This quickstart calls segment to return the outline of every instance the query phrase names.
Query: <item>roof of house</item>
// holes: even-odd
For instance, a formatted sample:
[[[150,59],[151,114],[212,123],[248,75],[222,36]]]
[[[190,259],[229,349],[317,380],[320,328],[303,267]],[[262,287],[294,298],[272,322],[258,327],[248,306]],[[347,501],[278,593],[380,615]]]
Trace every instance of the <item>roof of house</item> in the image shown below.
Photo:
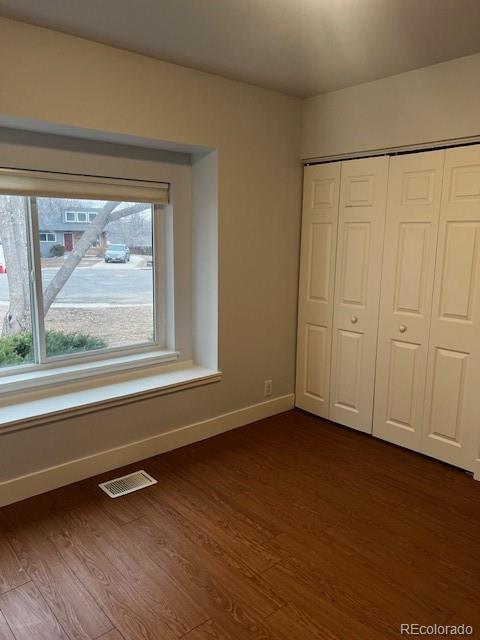
[[[57,205],[54,198],[42,198],[37,200],[39,217],[39,226],[42,231],[64,231],[71,232],[78,231],[83,232],[88,228],[89,222],[82,223],[76,222],[66,222],[64,215],[66,211],[84,212],[91,213],[96,213],[101,210],[101,207],[93,207],[73,205],[69,206]]]

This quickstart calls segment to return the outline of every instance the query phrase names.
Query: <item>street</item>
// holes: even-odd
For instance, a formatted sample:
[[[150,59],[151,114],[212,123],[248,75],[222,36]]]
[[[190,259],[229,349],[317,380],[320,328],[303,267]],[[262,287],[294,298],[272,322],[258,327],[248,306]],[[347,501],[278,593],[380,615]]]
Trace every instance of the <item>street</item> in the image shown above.
[[[75,306],[75,304],[137,305],[151,302],[153,289],[152,280],[152,269],[142,269],[134,268],[130,265],[114,264],[104,265],[100,267],[89,267],[77,268],[56,299],[56,303],[60,303]],[[0,274],[0,303],[9,303],[8,282],[6,274]],[[42,273],[44,286],[49,283],[58,269],[43,269]]]

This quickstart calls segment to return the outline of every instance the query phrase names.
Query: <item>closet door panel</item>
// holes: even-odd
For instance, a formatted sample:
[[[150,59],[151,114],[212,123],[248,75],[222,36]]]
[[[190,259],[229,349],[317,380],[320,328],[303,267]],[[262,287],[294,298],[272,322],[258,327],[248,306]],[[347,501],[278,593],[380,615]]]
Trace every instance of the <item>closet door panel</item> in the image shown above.
[[[431,328],[426,400],[426,417],[422,441],[422,452],[461,467],[474,470],[480,456],[480,296],[478,289],[480,282],[480,146],[473,146],[447,150],[446,155]]]
[[[421,345],[392,339],[390,343],[388,393],[386,414],[388,423],[400,429],[413,429],[418,409],[417,404],[417,399],[415,391],[419,383],[420,368],[419,363],[419,352]]]
[[[375,436],[420,451],[424,409],[425,387],[433,285],[444,160],[444,150],[392,157],[390,161],[387,210],[378,342],[373,430]]]
[[[345,411],[358,414],[361,408],[360,395],[360,387],[363,345],[364,337],[362,333],[355,332],[339,329],[336,335],[336,346],[334,354],[334,361],[333,366],[336,377],[334,381],[334,409],[339,408]]]
[[[328,351],[331,347],[327,343],[328,332],[326,327],[313,324],[307,323],[305,327],[305,393],[312,397],[323,401],[326,396],[326,390],[325,388],[328,383],[328,378],[325,373],[325,359],[328,358]]]
[[[336,250],[340,177],[340,163],[305,166],[304,181],[299,300],[298,325],[296,400],[297,406],[323,417],[328,417],[333,307],[335,258]]]
[[[340,423],[371,433],[372,422],[375,364],[384,226],[388,168],[388,157],[379,157],[343,162],[342,167],[336,270],[334,322],[332,356],[330,418]]]

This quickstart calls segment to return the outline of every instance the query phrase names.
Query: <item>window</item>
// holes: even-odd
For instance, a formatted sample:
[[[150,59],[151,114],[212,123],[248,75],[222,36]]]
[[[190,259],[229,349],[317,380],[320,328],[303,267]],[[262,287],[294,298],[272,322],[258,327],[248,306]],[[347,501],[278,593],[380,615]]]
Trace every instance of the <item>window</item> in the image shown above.
[[[81,223],[92,222],[96,218],[97,214],[96,212],[74,211],[66,211],[64,215],[64,222],[70,222]]]
[[[56,235],[55,233],[47,232],[42,232],[42,230],[39,234],[39,238],[40,242],[56,242]]]
[[[0,170],[0,264],[5,263],[7,273],[0,273],[0,372],[4,375],[28,368],[33,370],[68,364],[142,353],[161,354],[165,352],[165,274],[163,251],[166,242],[164,224],[164,206],[168,201],[168,184],[102,179]],[[62,233],[64,248],[46,243],[57,243],[57,234],[43,230],[75,213],[64,208],[81,205],[96,209],[84,230]],[[75,251],[70,247],[74,235]],[[140,251],[147,246],[151,253]]]

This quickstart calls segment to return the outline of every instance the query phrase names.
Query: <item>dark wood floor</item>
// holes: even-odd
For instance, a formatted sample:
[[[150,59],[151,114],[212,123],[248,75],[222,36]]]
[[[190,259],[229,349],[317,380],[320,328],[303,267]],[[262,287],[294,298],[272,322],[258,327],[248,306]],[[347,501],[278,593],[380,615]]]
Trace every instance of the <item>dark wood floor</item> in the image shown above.
[[[399,637],[400,623],[472,624],[480,638],[480,485],[464,472],[297,411],[292,411],[124,469],[144,468],[159,480],[156,486],[112,501],[97,488],[96,483],[121,474],[114,472],[0,509],[0,640],[237,640],[248,639],[309,640],[372,640]]]

